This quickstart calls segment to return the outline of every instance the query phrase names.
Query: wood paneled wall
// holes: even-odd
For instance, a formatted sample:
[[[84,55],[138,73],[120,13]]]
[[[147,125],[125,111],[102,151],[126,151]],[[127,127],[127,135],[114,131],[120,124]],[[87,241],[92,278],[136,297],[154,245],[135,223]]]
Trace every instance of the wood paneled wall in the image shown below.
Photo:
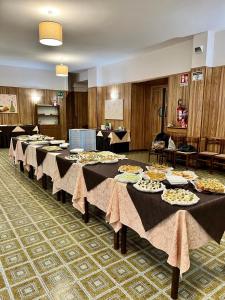
[[[69,92],[67,98],[67,126],[68,129],[75,128],[87,128],[88,126],[88,92]]]
[[[173,125],[177,126],[177,120],[176,109],[178,105],[178,100],[181,99],[183,100],[183,104],[188,108],[189,107],[190,91],[190,83],[191,79],[190,76],[191,74],[187,72],[189,75],[189,82],[188,86],[180,86],[180,80],[181,74],[178,74],[169,76],[168,83],[168,104],[169,104],[167,108],[167,122],[170,123],[175,124]]]
[[[38,96],[39,98],[38,103],[43,104],[51,104],[53,99],[56,95],[56,91],[52,90],[40,89],[22,88],[14,87],[5,87],[1,86],[0,89],[0,94],[13,94],[17,96],[18,114],[0,114],[0,124],[7,124],[11,125],[16,124],[35,124],[35,103],[32,96]],[[61,137],[66,138],[67,129],[65,121],[66,121],[66,91],[64,94],[64,99],[60,100],[60,115]]]
[[[118,126],[124,126],[128,130],[130,130],[130,125],[131,103],[131,83],[126,83],[124,84],[120,84],[108,86],[107,87],[89,88],[88,93],[88,122],[89,128],[95,128],[100,127],[101,124],[105,124],[105,122],[111,122],[113,128],[118,128]],[[111,92],[115,90],[118,94],[118,98],[124,100],[124,120],[106,120],[104,115],[105,109],[105,100],[111,99]]]

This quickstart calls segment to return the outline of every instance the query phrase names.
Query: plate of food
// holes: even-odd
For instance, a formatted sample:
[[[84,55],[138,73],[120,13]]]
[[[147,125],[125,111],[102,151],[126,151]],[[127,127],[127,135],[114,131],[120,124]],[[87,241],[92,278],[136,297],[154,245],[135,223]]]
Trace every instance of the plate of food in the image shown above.
[[[113,156],[106,156],[102,159],[100,159],[100,162],[104,164],[108,164],[117,163],[118,161],[118,159]]]
[[[143,177],[139,174],[130,173],[124,172],[124,173],[116,175],[114,178],[118,181],[124,183],[135,183],[141,180],[142,178]]]
[[[30,140],[29,139],[29,135],[21,135],[17,137],[19,139],[17,140],[24,141]]]
[[[192,183],[197,191],[199,192],[214,193],[224,194],[225,192],[225,185],[218,180],[219,179],[211,178],[201,178],[203,179],[198,179],[194,181],[192,181]]]
[[[196,172],[185,170],[187,171],[178,171],[172,170],[171,173],[172,175],[179,176],[183,177],[188,180],[194,180],[198,178],[198,176],[194,173]]]
[[[193,205],[199,202],[200,198],[192,192],[188,190],[182,189],[164,189],[164,190],[161,196],[162,200],[172,205],[179,205],[186,206]]]
[[[141,179],[141,180],[134,184],[133,187],[139,191],[153,193],[155,193],[163,191],[165,188],[165,184],[164,186],[161,182],[157,181]]]
[[[53,146],[46,146],[42,147],[42,149],[47,151],[49,152],[53,151],[51,152],[56,151],[61,151],[62,149],[60,147],[52,145]]]
[[[54,145],[59,145],[65,143],[65,140],[53,140],[49,142],[51,143],[49,144]]]
[[[119,172],[124,173],[131,173],[135,174],[142,173],[143,171],[143,170],[140,166],[130,165],[121,165],[118,170]]]
[[[85,165],[93,165],[99,163],[99,161],[97,160],[91,160],[83,158],[79,158],[78,161],[80,164]]]
[[[167,173],[168,172],[172,170],[173,170],[173,168],[168,166],[169,165],[163,164],[154,163],[149,166],[146,166],[147,170],[154,170],[152,169]]]
[[[145,172],[144,173],[144,178],[147,179],[155,181],[162,181],[166,179],[165,173],[161,171],[153,170],[149,170]]]
[[[65,159],[70,160],[74,161],[72,160],[78,160],[78,156],[74,154],[70,154],[72,155],[65,156]]]
[[[34,145],[45,145],[49,144],[49,142],[44,140],[32,140],[34,141],[30,141],[29,144]]]

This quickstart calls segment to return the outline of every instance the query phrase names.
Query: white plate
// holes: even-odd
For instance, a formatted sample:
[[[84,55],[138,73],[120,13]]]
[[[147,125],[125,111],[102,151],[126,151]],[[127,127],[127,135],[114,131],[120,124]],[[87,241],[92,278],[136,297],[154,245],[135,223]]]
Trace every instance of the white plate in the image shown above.
[[[51,143],[49,144],[53,145],[57,145],[65,143],[65,140],[53,140],[49,142]]]
[[[73,148],[75,149],[71,149],[70,152],[71,153],[79,153],[84,152],[84,149],[82,148]]]
[[[225,194],[225,185],[224,188],[224,192],[222,193],[208,191],[202,190],[197,188],[195,184],[195,181],[190,181],[193,185],[196,191],[197,191],[201,193],[210,193],[221,194]]]
[[[118,169],[118,170],[120,173],[124,173],[137,174],[141,174],[143,171],[144,170],[140,167],[138,171],[134,173],[135,172],[131,172],[123,171],[119,168],[123,167],[121,165]]]
[[[103,164],[111,164],[119,162],[118,161],[118,159],[113,159],[115,160],[107,160],[101,161],[101,160],[99,161]]]
[[[171,185],[183,185],[188,184],[188,182],[185,178],[181,176],[171,175],[167,174],[166,177],[166,178]]]
[[[89,161],[84,163],[79,161],[78,159],[78,161],[79,163],[83,165],[94,165],[99,163],[99,161]]]
[[[165,189],[165,185],[161,184],[161,188],[157,190],[153,190],[149,189],[150,190],[146,189],[143,189],[137,185],[137,183],[133,185],[134,188],[139,191],[149,193],[157,193],[163,191]]]
[[[119,174],[114,177],[117,181],[124,183],[135,183],[142,179],[141,175],[135,175],[137,176],[137,180],[129,180],[122,177],[124,173],[123,174]],[[130,174],[132,173],[127,173]]]
[[[172,205],[188,206],[193,205],[199,202],[200,198],[198,197],[193,193],[194,195],[194,197],[192,201],[188,201],[188,202],[184,200],[182,201],[173,201],[169,200],[165,197],[166,189],[165,189],[162,194],[161,196],[162,200]]]
[[[29,143],[29,144],[34,145],[46,145],[50,143],[47,141],[32,141],[30,142]]]

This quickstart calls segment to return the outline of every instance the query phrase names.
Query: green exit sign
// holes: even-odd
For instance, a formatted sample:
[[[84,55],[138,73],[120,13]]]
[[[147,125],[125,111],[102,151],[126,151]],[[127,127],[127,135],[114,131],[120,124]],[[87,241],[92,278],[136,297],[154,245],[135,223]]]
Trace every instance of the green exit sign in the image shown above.
[[[59,90],[58,92],[57,90],[57,97],[61,97],[60,98],[64,96],[64,91]]]

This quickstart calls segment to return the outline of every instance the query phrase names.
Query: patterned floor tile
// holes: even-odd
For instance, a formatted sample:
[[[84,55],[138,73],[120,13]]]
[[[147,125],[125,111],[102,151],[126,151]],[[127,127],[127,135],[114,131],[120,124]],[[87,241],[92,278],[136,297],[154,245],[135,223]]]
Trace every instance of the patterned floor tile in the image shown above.
[[[68,213],[61,208],[57,208],[59,209],[53,209],[48,211],[50,215],[54,217],[61,216],[66,214]]]
[[[8,292],[5,288],[4,290],[0,290],[0,300],[11,300]]]
[[[87,251],[89,252],[87,253],[93,253],[102,249],[107,246],[98,238],[94,237],[94,238],[87,240],[83,242],[81,242],[82,247]]]
[[[52,270],[53,269],[58,268],[56,267],[62,266],[62,263],[58,257],[55,253],[52,253],[52,254],[42,257],[33,261],[34,264],[39,273],[44,273]]]
[[[76,232],[70,235],[73,236],[74,239],[78,242],[84,241],[93,237],[94,237],[93,233],[86,229],[82,229],[82,230]]]
[[[208,254],[211,255],[215,256],[219,254],[220,254],[221,250],[221,246],[219,245],[215,242],[211,242],[209,243],[200,249],[202,250]]]
[[[14,251],[22,247],[20,245],[18,241],[19,240],[13,239],[15,240],[11,240],[0,244],[0,255],[6,254],[12,251]]]
[[[5,287],[5,282],[1,273],[0,274],[0,289],[4,289]]]
[[[52,249],[48,243],[44,242],[42,242],[42,243],[34,245],[30,247],[26,248],[26,249],[28,253],[31,258],[31,259],[35,259],[41,256],[43,256],[47,254],[50,254],[52,251]]]
[[[45,220],[37,223],[35,224],[37,225],[39,229],[43,230],[48,229],[50,228],[59,225],[52,219],[47,219],[49,220]]]
[[[24,246],[29,246],[34,244],[39,243],[43,241],[44,241],[44,240],[43,236],[39,233],[35,233],[30,235],[22,237],[21,236],[21,240]]]
[[[73,261],[81,258],[85,256],[87,254],[77,245],[73,245],[60,251],[59,252],[60,255],[66,263],[73,262]]]
[[[43,231],[43,234],[49,239],[55,238],[64,234],[65,234],[65,232],[61,227],[57,226],[58,227],[53,227]]]
[[[29,300],[33,300],[45,294],[45,291],[40,282],[39,279],[35,278],[31,280],[30,280],[15,286],[12,289],[13,294],[16,300],[25,300],[23,299]]]
[[[109,232],[109,228],[104,224],[97,224],[93,226],[92,226],[90,230],[96,234],[99,235],[104,233]],[[112,235],[112,232],[111,233]]]
[[[15,238],[15,235],[12,230],[7,230],[9,231],[0,232],[0,240],[1,242],[11,240]]]
[[[108,290],[114,286],[114,284],[110,278],[105,274],[103,272],[99,272],[86,278],[81,281],[82,284],[89,293],[90,293],[91,297],[95,297]]]
[[[221,279],[222,282],[225,282],[225,261],[221,262],[219,260],[215,259],[213,260],[205,265],[204,265],[203,269],[211,274],[213,274],[216,278]]]
[[[144,252],[140,252],[128,258],[127,260],[139,270],[142,271],[142,272],[147,270],[148,268],[152,268],[157,264],[155,260],[154,260],[150,257],[145,254]]]
[[[74,221],[63,225],[64,230],[68,232],[75,232],[77,231],[86,228],[84,227],[86,226],[78,221]]]
[[[28,224],[30,225],[27,225],[20,227],[16,229],[17,234],[22,237],[23,236],[35,233],[36,231],[37,233],[37,228],[32,224]]]
[[[127,297],[121,290],[117,288],[118,289],[113,289],[113,290],[106,294],[105,294],[99,298],[97,299],[100,300],[127,300],[131,299]]]
[[[166,287],[171,284],[172,271],[164,266],[162,265],[158,265],[146,273],[145,274],[146,277],[157,286],[161,289]]]
[[[221,283],[218,279],[215,278],[211,275],[203,271],[199,272],[200,271],[196,271],[196,272],[188,276],[187,275],[186,281],[190,282],[193,285],[198,289],[206,294],[212,291],[222,284]]]
[[[69,267],[74,274],[75,274],[77,278],[80,278],[90,274],[97,271],[98,270],[98,266],[96,264],[91,258],[86,256],[86,257],[83,258],[71,264],[69,264]]]
[[[35,222],[43,221],[44,220],[49,219],[49,215],[46,213],[39,213],[41,214],[34,215],[32,216],[32,220]]]
[[[30,279],[31,277],[35,277],[35,273],[33,269],[29,263],[25,263],[27,264],[23,264],[16,267],[14,267],[5,271],[8,281],[11,285]]]
[[[23,218],[11,221],[12,226],[15,228],[26,225],[30,224],[32,222],[30,218],[26,217]]]
[[[138,272],[133,268],[125,261],[120,261],[106,268],[107,273],[114,279],[116,280],[116,282],[122,283],[127,280],[138,274]]]
[[[224,286],[220,288],[219,289],[219,290],[213,294],[210,298],[212,300],[224,300],[225,298],[225,286]]]
[[[53,289],[62,289],[66,286],[69,285],[74,282],[74,279],[67,269],[63,267],[62,267],[58,269],[42,276],[42,278],[44,281],[50,292],[52,292]]]
[[[51,244],[53,245],[55,249],[59,249],[70,246],[74,243],[73,239],[71,237],[67,235],[63,235],[59,237],[51,240]]]
[[[157,293],[157,289],[151,284],[143,277],[139,276],[124,284],[123,287],[127,292],[130,295],[131,299],[146,299],[151,297]]]
[[[55,220],[61,224],[70,223],[68,222],[74,221],[74,217],[72,215],[68,214],[55,218]]]
[[[25,253],[21,250],[18,250],[18,251],[8,254],[4,255],[0,257],[0,260],[2,264],[5,269],[13,267],[19,264],[23,263],[27,261],[27,257]]]
[[[111,249],[107,248],[106,248],[102,250],[94,254],[93,253],[93,258],[102,266],[107,266],[120,260],[121,258],[121,256],[115,251]]]
[[[186,282],[182,281],[181,280],[179,286],[179,290],[178,299],[181,300],[202,300],[202,299],[206,300],[203,293],[190,285]],[[171,288],[172,287],[168,288],[166,292],[168,292],[167,293],[169,297],[171,292]]]
[[[24,217],[25,217],[25,214],[22,210],[17,212],[11,213],[7,215],[10,220],[20,219]]]
[[[52,291],[51,294],[54,300],[88,300],[90,299],[84,292],[79,285],[75,283],[75,284],[68,286],[62,289]]]

